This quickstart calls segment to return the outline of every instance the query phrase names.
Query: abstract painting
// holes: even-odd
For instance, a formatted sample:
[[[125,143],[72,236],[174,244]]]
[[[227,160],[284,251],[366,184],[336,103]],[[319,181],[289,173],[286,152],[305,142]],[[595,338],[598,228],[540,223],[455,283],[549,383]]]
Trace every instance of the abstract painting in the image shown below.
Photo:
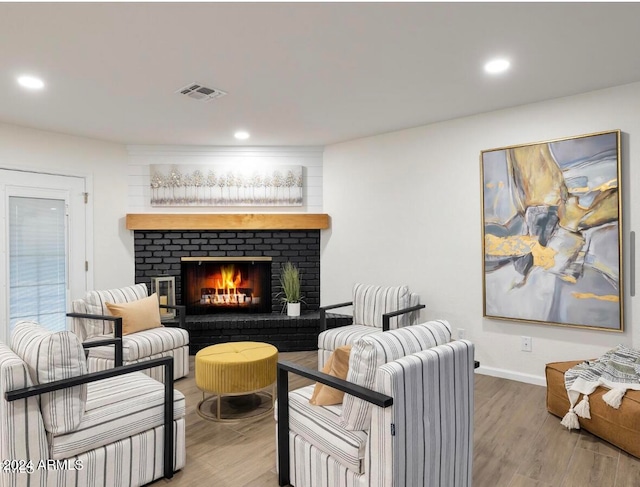
[[[483,248],[484,268],[483,277],[484,317],[617,331],[623,331],[623,310],[621,229],[622,225],[620,185],[620,130],[481,151]]]
[[[259,168],[219,165],[150,165],[150,202],[152,206],[301,206],[303,202],[303,175],[302,166],[263,166]]]

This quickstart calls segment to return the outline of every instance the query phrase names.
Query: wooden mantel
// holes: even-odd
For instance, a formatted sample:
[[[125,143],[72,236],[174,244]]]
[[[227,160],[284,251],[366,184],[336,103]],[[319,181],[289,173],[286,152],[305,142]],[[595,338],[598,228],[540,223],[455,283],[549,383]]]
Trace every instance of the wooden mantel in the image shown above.
[[[294,213],[267,213],[263,214],[251,213],[226,214],[196,213],[184,214],[176,213],[148,213],[144,214],[126,214],[126,228],[132,230],[303,230],[325,229],[329,228],[329,214]]]

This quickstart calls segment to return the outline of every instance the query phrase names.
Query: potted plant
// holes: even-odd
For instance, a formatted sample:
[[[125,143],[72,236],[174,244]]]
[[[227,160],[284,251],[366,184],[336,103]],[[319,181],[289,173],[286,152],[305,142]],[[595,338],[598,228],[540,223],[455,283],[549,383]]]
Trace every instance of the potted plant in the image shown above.
[[[280,277],[280,282],[283,296],[280,298],[283,303],[283,312],[285,303],[286,304],[288,316],[300,316],[300,303],[304,301],[301,295],[301,289],[299,271],[297,267],[290,262],[286,262],[282,267]]]

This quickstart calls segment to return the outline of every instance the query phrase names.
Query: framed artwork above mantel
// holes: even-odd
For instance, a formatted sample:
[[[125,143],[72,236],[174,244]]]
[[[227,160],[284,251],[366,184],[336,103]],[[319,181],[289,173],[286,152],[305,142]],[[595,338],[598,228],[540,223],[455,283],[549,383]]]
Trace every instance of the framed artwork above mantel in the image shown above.
[[[150,203],[152,207],[225,206],[248,206],[252,207],[295,206],[303,206],[303,167],[299,165],[277,165],[263,164],[258,167],[237,164],[227,165],[214,164],[204,165],[150,164]]]
[[[483,284],[483,316],[491,318],[621,332],[624,328],[623,313],[621,168],[620,130],[603,132],[481,151]]]

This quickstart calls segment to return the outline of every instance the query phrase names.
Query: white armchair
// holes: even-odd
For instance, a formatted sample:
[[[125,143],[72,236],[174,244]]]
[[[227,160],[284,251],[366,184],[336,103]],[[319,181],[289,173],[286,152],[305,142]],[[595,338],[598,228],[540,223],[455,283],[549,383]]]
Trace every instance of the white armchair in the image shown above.
[[[100,485],[140,486],[162,477],[171,478],[174,471],[182,468],[186,461],[185,438],[185,399],[181,393],[173,389],[172,358],[166,357],[95,373],[87,374],[84,350],[79,340],[71,331],[52,333],[32,322],[20,322],[14,329],[10,347],[0,342],[0,456],[8,465],[0,471],[0,485],[18,487],[33,485],[56,487],[75,485],[89,486]],[[160,367],[165,374],[165,384],[160,383],[139,371],[152,366]]]
[[[410,293],[408,286],[388,287],[360,284],[356,283],[353,288],[352,295],[352,301],[320,307],[320,331],[318,339],[318,366],[321,370],[328,358],[338,347],[352,344],[357,340],[369,334],[396,329],[417,323],[420,309],[426,308],[420,302],[420,297],[414,293]],[[327,330],[326,310],[353,306],[353,324]]]
[[[278,362],[278,399],[277,416],[279,485],[301,487],[470,487],[472,479],[474,360],[474,345],[467,341],[450,341],[450,327],[445,321],[427,323],[398,330],[367,335],[355,342],[352,348],[346,381],[288,362]],[[288,392],[288,373],[298,374],[346,392],[342,405],[316,406],[309,403],[314,385]]]
[[[73,319],[74,331],[84,344],[115,337],[122,337],[123,364],[127,365],[162,357],[174,357],[174,378],[178,379],[187,375],[189,371],[189,333],[184,327],[184,306],[155,305],[160,307],[175,308],[179,313],[180,323],[179,327],[157,326],[150,328],[144,323],[136,323],[136,327],[143,330],[128,333],[122,331],[122,320],[118,320],[108,308],[113,305],[124,307],[136,306],[148,297],[146,284],[142,283],[131,286],[117,289],[88,292],[83,299],[73,300],[72,305],[73,312],[67,315]],[[98,346],[90,349],[87,359],[88,371],[92,372],[111,369],[114,365],[114,349],[108,346]],[[159,381],[163,381],[163,371],[155,367],[144,372]],[[160,319],[158,311],[157,316],[157,325]]]

